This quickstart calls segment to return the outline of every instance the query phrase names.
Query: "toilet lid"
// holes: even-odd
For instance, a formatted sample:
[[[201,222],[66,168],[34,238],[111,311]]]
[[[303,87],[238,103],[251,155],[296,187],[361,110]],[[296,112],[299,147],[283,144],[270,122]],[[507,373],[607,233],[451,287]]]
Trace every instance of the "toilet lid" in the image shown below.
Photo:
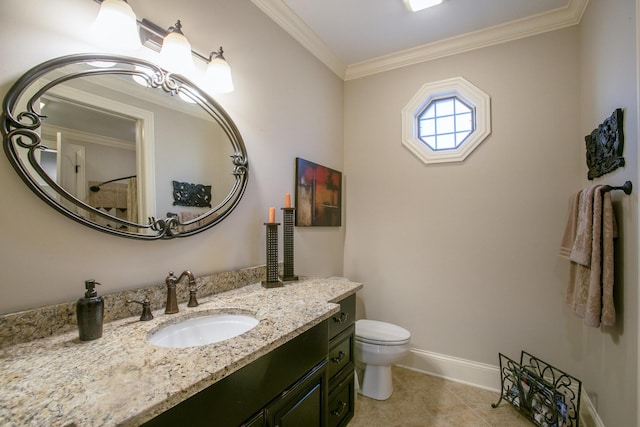
[[[402,327],[389,323],[366,319],[356,320],[356,340],[369,343],[376,344],[397,345],[407,343],[410,338],[410,332]]]

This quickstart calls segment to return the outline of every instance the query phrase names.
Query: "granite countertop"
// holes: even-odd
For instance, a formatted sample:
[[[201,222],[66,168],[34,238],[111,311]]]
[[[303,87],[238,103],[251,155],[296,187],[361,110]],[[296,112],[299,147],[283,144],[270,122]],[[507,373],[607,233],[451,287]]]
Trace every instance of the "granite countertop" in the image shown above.
[[[0,375],[0,424],[4,426],[85,426],[138,425],[154,417],[241,368],[321,322],[340,310],[336,302],[354,293],[363,286],[358,283],[339,280],[310,278],[297,282],[291,282],[280,288],[267,289],[257,284],[199,299],[200,305],[194,309],[180,303],[180,313],[164,315],[164,309],[154,310],[154,320],[142,323],[136,316],[104,324],[103,337],[94,341],[80,342],[76,331],[15,345],[0,349],[1,370]],[[177,349],[157,347],[146,342],[147,335],[163,326],[191,317],[215,312],[220,313],[249,313],[259,320],[258,325],[240,336],[224,341],[203,346]]]

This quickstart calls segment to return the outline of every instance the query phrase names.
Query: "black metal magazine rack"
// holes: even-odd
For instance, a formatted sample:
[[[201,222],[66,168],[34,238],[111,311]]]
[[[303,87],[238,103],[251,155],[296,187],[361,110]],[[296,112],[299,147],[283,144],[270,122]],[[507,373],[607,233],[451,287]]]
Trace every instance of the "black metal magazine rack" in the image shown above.
[[[519,363],[500,353],[501,395],[497,403],[491,405],[496,408],[504,398],[535,424],[541,427],[579,427],[579,420],[581,385],[581,381],[522,350]]]

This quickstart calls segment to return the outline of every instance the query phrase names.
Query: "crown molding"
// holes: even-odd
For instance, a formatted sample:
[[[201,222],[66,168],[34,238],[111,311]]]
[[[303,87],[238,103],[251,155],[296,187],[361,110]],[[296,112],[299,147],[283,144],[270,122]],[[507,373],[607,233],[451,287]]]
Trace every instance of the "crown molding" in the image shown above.
[[[61,133],[69,141],[94,144],[119,149],[130,151],[136,151],[136,145],[135,141],[127,141],[96,134],[59,126],[44,124],[43,122],[42,129],[42,133],[43,139],[50,141],[56,141],[56,134]]]
[[[540,34],[579,24],[589,0],[570,0],[569,4],[565,7],[516,20],[507,23],[468,33],[392,54],[349,65],[346,72],[345,80],[350,80],[440,58]]]
[[[282,28],[318,59],[322,62],[340,78],[344,80],[346,73],[346,64],[336,56],[308,26],[296,15],[291,10],[282,0],[252,0],[253,3]]]
[[[290,10],[282,0],[251,0],[255,5],[342,79],[351,80],[395,69],[473,50],[503,43],[579,24],[589,0],[570,0],[567,6],[485,29],[468,33],[354,64],[346,65],[310,30],[302,20]]]

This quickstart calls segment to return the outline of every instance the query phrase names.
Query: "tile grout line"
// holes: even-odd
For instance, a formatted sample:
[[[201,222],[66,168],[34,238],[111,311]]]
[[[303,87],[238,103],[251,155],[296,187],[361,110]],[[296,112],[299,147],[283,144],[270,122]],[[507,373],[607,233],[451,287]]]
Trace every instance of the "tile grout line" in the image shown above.
[[[456,392],[448,390],[444,390],[447,392],[451,394],[457,398],[464,406],[469,411],[474,414],[474,416],[489,427],[492,427],[491,423],[489,422],[485,419],[472,408],[467,402],[467,401],[457,394]]]

